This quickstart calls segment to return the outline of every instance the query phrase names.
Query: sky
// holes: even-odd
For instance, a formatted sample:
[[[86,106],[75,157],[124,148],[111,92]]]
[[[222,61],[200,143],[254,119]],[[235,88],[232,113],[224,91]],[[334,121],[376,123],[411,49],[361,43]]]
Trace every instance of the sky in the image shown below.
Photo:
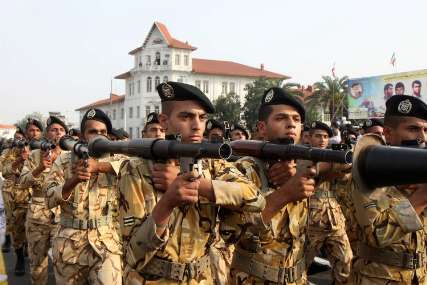
[[[334,62],[337,76],[361,77],[427,68],[427,39],[425,35],[427,4],[425,0],[400,1],[394,0],[297,0],[217,0],[213,1],[137,0],[17,0],[11,1],[1,0],[0,8],[0,124],[12,124],[26,115],[36,111],[46,115],[50,111],[60,111],[73,121],[78,119],[75,109],[109,96],[112,77],[129,70],[133,62],[128,52],[142,44],[154,21],[160,21],[167,26],[173,37],[185,41],[198,48],[192,55],[200,58],[229,60],[257,67],[263,62],[265,69],[291,76],[290,81],[308,85],[320,80],[322,75],[330,75]],[[124,94],[124,80],[113,80],[113,93]],[[389,62],[394,51],[397,59],[395,69]]]

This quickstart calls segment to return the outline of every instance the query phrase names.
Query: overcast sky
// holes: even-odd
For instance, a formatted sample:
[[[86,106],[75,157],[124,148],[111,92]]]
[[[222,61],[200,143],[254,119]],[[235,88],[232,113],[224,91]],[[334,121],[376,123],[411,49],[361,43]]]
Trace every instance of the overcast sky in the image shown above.
[[[204,58],[230,60],[257,67],[263,62],[266,69],[292,76],[291,81],[307,85],[319,80],[322,75],[330,75],[332,66],[335,61],[337,75],[355,77],[427,68],[427,51],[426,23],[427,1],[361,0],[306,1],[270,0],[259,1],[241,0],[188,1],[134,0],[52,0],[26,1],[0,1],[0,123],[14,123],[26,114],[36,111],[46,114],[50,111],[60,111],[76,119],[74,109],[108,96],[111,78],[130,69],[132,61],[129,51],[141,45],[154,20],[163,22],[175,38],[188,42],[199,49],[192,56]],[[123,94],[124,82],[116,79],[113,83],[113,92]],[[397,58],[397,68],[393,69],[389,62],[394,50]]]

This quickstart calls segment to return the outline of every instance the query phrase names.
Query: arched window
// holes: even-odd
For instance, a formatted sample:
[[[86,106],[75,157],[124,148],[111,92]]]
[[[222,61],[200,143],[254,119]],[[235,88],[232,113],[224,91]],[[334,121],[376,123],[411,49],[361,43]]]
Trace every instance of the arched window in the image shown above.
[[[152,79],[151,77],[147,77],[147,92],[151,92],[152,90]]]
[[[163,78],[163,82],[167,82],[168,80],[168,76],[164,76]]]
[[[161,77],[157,76],[155,78],[155,85],[156,89],[157,87],[160,83],[160,78]]]

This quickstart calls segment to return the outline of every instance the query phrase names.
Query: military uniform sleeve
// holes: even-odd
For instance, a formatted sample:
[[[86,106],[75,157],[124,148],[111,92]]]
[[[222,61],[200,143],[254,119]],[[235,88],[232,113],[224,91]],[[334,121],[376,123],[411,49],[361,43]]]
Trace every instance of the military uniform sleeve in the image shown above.
[[[156,253],[159,248],[166,244],[169,234],[167,229],[163,237],[159,237],[156,233],[156,225],[150,213],[155,204],[155,199],[152,185],[142,174],[144,166],[141,159],[132,159],[134,160],[124,162],[120,171],[118,184],[120,196],[120,221],[124,238],[125,254],[128,264],[134,268],[140,268],[146,265]]]
[[[57,206],[62,202],[67,201],[62,198],[62,190],[65,180],[65,172],[69,170],[66,167],[67,163],[64,163],[64,159],[66,161],[68,160],[62,152],[55,161],[50,172],[49,173],[46,178],[43,187],[46,191],[47,199],[47,205],[49,209],[55,208]]]
[[[14,176],[19,176],[20,174],[20,170],[19,168],[15,169],[13,169],[12,165],[15,161],[17,157],[17,156],[10,154],[12,155],[8,158],[6,158],[3,164],[2,170],[2,174],[4,178],[7,178],[16,175]]]
[[[37,166],[38,164],[37,158],[39,158],[40,152],[39,150],[33,150],[28,160],[25,161],[22,169],[21,174],[19,181],[19,183],[22,187],[27,188],[36,185],[40,186],[38,187],[39,189],[42,185],[43,181],[44,180],[42,175],[39,175],[39,177],[34,177],[32,173]]]
[[[379,247],[385,247],[401,240],[403,236],[411,232],[415,232],[423,228],[421,221],[408,199],[394,187],[381,188],[369,194],[365,194],[355,188],[358,187],[353,183],[352,193],[356,212],[356,218],[363,231],[364,241],[369,245]]]
[[[265,206],[265,201],[262,195],[260,195],[259,190],[254,183],[250,181],[232,164],[223,160],[213,160],[213,169],[214,173],[212,179],[213,188],[217,205],[225,207],[229,207],[235,209],[239,209],[243,211],[256,212],[262,211]]]

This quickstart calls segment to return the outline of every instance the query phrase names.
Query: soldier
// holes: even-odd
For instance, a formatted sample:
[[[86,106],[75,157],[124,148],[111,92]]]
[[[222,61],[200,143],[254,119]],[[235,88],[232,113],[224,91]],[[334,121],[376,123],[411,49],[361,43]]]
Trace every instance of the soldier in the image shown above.
[[[218,206],[231,207],[239,211],[241,215],[248,217],[260,211],[264,201],[255,187],[236,169],[229,163],[223,160],[202,160],[202,165],[199,173],[185,173],[178,175],[180,171],[173,160],[165,164],[156,163],[150,168],[152,161],[136,158],[124,163],[120,172],[119,187],[121,198],[122,231],[126,257],[124,277],[125,284],[213,284],[208,253],[215,236]],[[163,112],[160,116],[160,122],[169,135],[180,134],[183,143],[198,143],[202,141],[208,113],[214,113],[214,107],[205,94],[195,87],[187,84],[176,82],[167,82],[159,85],[157,89],[161,98]]]
[[[361,229],[361,237],[356,258],[353,267],[353,284],[426,284],[426,245],[425,245],[427,225],[426,209],[427,205],[427,184],[385,187],[373,189],[367,189],[356,180],[355,188],[352,192],[356,213],[357,221]],[[427,105],[421,100],[411,96],[403,95],[399,96],[392,96],[386,103],[386,109],[384,123],[384,133],[387,143],[393,146],[400,146],[404,141],[415,140],[419,142],[421,147],[425,146],[427,135]]]
[[[142,131],[142,137],[145,138],[165,138],[165,130],[161,125],[159,119],[159,114],[155,112],[152,112],[147,116],[144,128]]]
[[[352,258],[352,252],[346,232],[345,223],[345,219],[335,195],[334,186],[336,178],[332,170],[322,176],[317,186],[313,196],[309,197],[308,234],[308,243],[306,256],[308,267],[312,263],[314,258],[320,251],[323,246],[325,250],[326,255],[332,266],[332,274],[335,284],[345,284],[349,278]],[[332,130],[324,123],[317,121],[312,123],[309,133],[310,137],[311,146],[319,148],[326,149],[328,145],[329,138],[332,137]],[[331,164],[322,163],[321,166],[327,166]]]
[[[246,232],[240,233],[242,236],[234,252],[230,278],[232,284],[307,284],[304,251],[305,245],[308,209],[307,204],[307,198],[313,194],[315,181],[312,177],[316,173],[312,167],[296,171],[296,163],[292,161],[266,161],[256,158],[247,157],[237,161],[236,166],[253,181],[260,189],[266,200],[266,206],[262,213],[262,217],[256,220],[252,227],[241,225],[242,229],[248,228]],[[302,125],[304,121],[305,110],[301,102],[281,88],[273,87],[264,93],[258,115],[259,119],[258,128],[261,135],[265,140],[274,141],[285,139],[291,139],[298,143],[300,139]]]
[[[72,152],[61,153],[54,163],[45,184],[47,191],[47,204],[50,209],[60,206],[61,213],[59,229],[52,246],[54,270],[57,284],[116,284],[121,284],[122,280],[121,267],[121,248],[120,239],[112,215],[117,197],[116,178],[121,162],[108,156],[98,160],[90,158],[86,161],[80,159],[73,161]],[[107,136],[112,130],[111,122],[106,114],[98,109],[90,109],[85,113],[81,123],[82,139],[86,142],[97,135]]]
[[[248,130],[241,125],[236,123],[237,124],[233,124],[230,130],[230,137],[231,141],[238,140],[246,140],[250,139],[250,135]]]
[[[32,195],[27,214],[26,227],[26,235],[28,243],[28,253],[30,261],[30,268],[32,284],[47,284],[48,270],[48,251],[51,247],[51,243],[58,228],[58,224],[54,217],[59,218],[59,213],[57,208],[51,210],[47,208],[45,201],[47,194],[43,191],[42,186],[52,166],[52,164],[61,152],[59,145],[59,139],[67,133],[68,129],[65,123],[55,116],[50,116],[47,121],[46,132],[46,139],[51,142],[56,144],[56,148],[51,151],[44,152],[37,148],[31,152],[29,159],[25,161],[21,174],[20,181],[21,188],[31,188]]]
[[[382,121],[378,119],[372,118],[374,119],[369,119],[364,122],[363,125],[362,130],[363,128],[363,133],[366,134],[370,133],[372,134],[376,134],[382,137],[383,137],[384,134],[383,133],[384,125]]]
[[[28,144],[20,149],[15,149],[16,153],[8,160],[4,162],[2,171],[6,180],[4,185],[3,194],[5,198],[5,203],[10,205],[6,208],[11,208],[11,228],[12,244],[15,250],[17,257],[17,261],[15,267],[15,276],[21,276],[25,274],[24,247],[26,242],[25,229],[25,224],[28,205],[30,198],[30,193],[29,188],[19,186],[19,179],[24,163],[28,159],[30,152]],[[39,139],[43,130],[42,123],[34,119],[29,119],[26,125],[25,131],[27,140]]]
[[[225,131],[224,124],[223,124],[217,120],[213,119],[209,119],[206,123],[206,134],[207,140],[211,142],[218,141],[222,141],[225,137]]]

